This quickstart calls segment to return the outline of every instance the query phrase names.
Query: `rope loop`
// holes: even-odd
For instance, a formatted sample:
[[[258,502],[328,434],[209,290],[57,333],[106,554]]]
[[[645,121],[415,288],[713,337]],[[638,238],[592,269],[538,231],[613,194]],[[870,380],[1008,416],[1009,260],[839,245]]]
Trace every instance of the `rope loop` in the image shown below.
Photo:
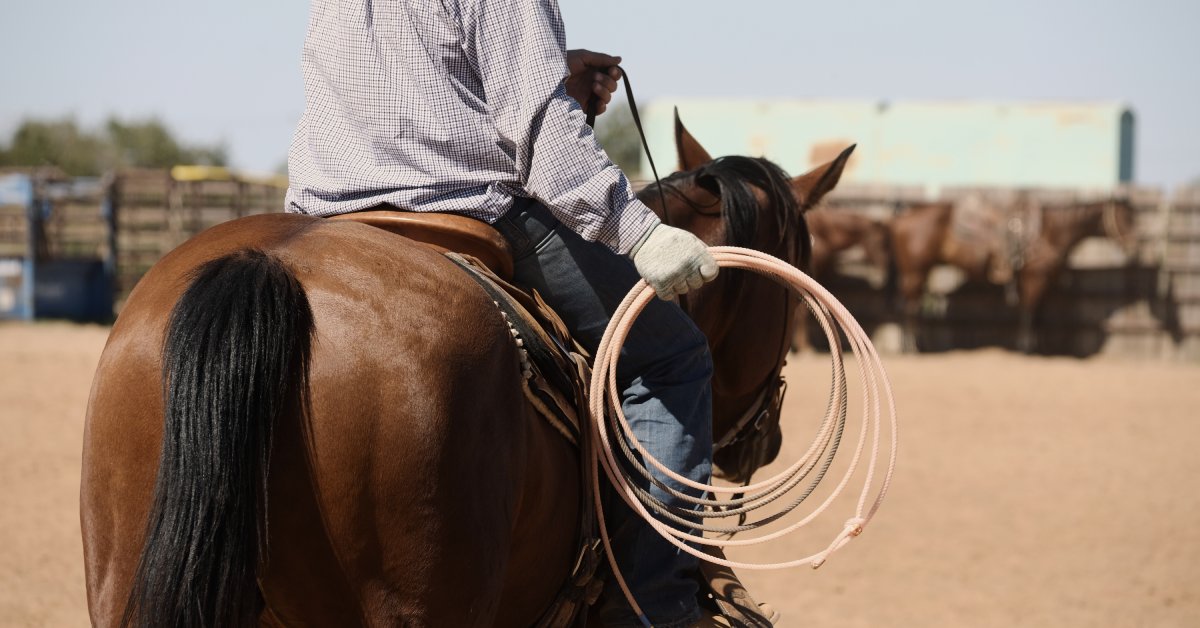
[[[612,571],[636,615],[642,615],[614,559],[603,513],[599,467],[624,501],[667,541],[697,558],[731,568],[778,569],[808,565],[816,569],[853,538],[861,534],[878,509],[890,486],[896,460],[898,429],[895,404],[889,380],[874,346],[859,324],[836,298],[805,273],[770,255],[739,247],[710,247],[710,252],[721,267],[744,269],[770,277],[794,290],[819,322],[830,347],[832,375],[829,402],[812,444],[798,460],[775,476],[746,486],[719,486],[695,482],[671,470],[647,452],[637,440],[624,415],[616,380],[616,361],[635,319],[656,294],[644,280],[634,286],[615,312],[597,350],[590,388],[590,430],[587,453],[592,467],[593,498],[599,518],[600,534]],[[714,556],[694,546],[720,547],[750,545],[777,539],[811,522],[824,512],[854,479],[868,442],[871,446],[855,510],[825,549],[804,558],[774,563],[745,563]],[[852,443],[850,464],[828,496],[807,515],[776,530],[754,538],[732,539],[733,534],[758,530],[779,520],[801,506],[825,477],[846,435],[849,395],[842,348],[844,340],[855,354],[862,394],[862,420],[856,434],[849,434]],[[762,508],[798,490],[799,494],[777,511],[749,523],[725,527],[709,524],[705,520],[747,513]],[[693,511],[665,505],[640,485],[645,480],[700,508]],[[712,497],[701,500],[671,488],[651,475],[651,468],[683,485]],[[887,448],[887,458],[881,479],[877,479],[881,449]],[[722,495],[737,495],[732,499],[717,499]]]

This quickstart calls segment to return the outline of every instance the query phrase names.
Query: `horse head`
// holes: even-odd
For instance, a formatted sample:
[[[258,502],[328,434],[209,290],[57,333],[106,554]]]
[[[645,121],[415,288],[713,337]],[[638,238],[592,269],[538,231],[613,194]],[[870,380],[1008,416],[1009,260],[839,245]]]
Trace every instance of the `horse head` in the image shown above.
[[[772,280],[744,271],[726,269],[717,279],[685,297],[685,309],[708,337],[714,360],[713,390],[714,475],[731,481],[746,482],[757,469],[775,460],[782,441],[779,421],[784,385],[780,374],[788,348],[796,296]],[[830,162],[792,179],[779,166],[763,158],[730,156],[713,159],[685,128],[676,113],[676,138],[680,171],[638,193],[666,223],[690,231],[710,245],[738,246],[758,250],[782,259],[802,270],[807,270],[812,246],[804,214],[836,186],[853,146]]]

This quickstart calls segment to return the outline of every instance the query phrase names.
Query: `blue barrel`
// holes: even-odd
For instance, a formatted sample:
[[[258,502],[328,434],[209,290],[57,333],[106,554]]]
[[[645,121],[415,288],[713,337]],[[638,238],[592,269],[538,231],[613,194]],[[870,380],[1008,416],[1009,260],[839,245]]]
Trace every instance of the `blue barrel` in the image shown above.
[[[34,299],[34,310],[38,319],[65,319],[83,322],[105,322],[113,317],[113,281],[102,259],[86,260],[55,260],[38,262],[35,270]]]
[[[28,320],[49,318],[101,322],[110,321],[113,316],[113,246],[104,247],[97,245],[96,252],[56,254],[54,246],[39,248],[39,234],[45,235],[44,226],[75,220],[70,214],[55,217],[57,203],[97,203],[95,215],[83,220],[101,221],[106,241],[111,241],[113,226],[112,216],[101,180],[77,179],[66,181],[36,181],[27,174],[0,175],[0,319]],[[106,258],[99,255],[104,248],[110,249]],[[46,222],[58,218],[58,223]]]

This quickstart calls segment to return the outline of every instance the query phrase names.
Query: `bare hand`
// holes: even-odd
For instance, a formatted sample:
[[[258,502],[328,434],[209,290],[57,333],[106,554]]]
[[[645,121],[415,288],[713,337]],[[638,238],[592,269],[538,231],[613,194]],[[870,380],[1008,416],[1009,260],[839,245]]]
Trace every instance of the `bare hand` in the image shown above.
[[[594,94],[596,103],[594,112],[597,116],[605,111],[622,76],[621,72],[617,67],[622,58],[580,49],[567,51],[567,66],[570,74],[566,81],[567,93],[579,103],[586,111]]]

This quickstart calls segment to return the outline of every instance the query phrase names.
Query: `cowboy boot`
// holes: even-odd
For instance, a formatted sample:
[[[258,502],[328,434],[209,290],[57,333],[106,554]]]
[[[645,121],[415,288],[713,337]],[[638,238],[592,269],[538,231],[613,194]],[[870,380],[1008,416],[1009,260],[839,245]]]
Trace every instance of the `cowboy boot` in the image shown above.
[[[774,624],[780,617],[780,613],[768,605],[757,603],[739,580],[731,568],[706,561],[701,561],[700,569],[701,597],[701,606],[706,615],[693,628],[723,627],[736,628],[773,628]],[[717,547],[707,547],[703,550],[714,557],[725,559],[723,551]]]

